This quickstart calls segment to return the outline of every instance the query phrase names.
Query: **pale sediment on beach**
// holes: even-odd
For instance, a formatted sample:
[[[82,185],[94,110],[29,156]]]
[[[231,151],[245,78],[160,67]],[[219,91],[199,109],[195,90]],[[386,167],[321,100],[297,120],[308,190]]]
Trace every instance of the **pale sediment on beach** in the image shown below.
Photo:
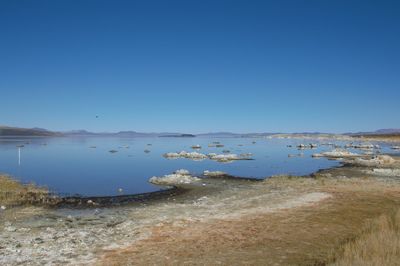
[[[328,193],[320,192],[311,192],[297,195],[292,197],[289,196],[281,202],[277,202],[263,205],[261,201],[264,197],[256,198],[249,198],[253,202],[244,207],[239,210],[233,212],[222,214],[217,216],[217,218],[222,219],[239,219],[243,216],[250,215],[257,215],[275,212],[278,211],[305,206],[330,198],[332,196]],[[258,201],[260,206],[250,206],[253,204]]]

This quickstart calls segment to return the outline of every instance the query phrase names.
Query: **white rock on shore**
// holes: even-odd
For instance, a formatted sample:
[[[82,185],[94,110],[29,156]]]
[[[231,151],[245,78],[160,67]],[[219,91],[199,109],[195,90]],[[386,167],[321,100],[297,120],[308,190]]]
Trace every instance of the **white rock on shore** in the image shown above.
[[[154,184],[161,185],[172,185],[185,184],[189,184],[200,180],[200,178],[193,176],[190,175],[189,171],[184,169],[181,169],[176,171],[172,174],[161,176],[163,177],[159,177],[153,176],[153,177],[149,179],[149,182]]]

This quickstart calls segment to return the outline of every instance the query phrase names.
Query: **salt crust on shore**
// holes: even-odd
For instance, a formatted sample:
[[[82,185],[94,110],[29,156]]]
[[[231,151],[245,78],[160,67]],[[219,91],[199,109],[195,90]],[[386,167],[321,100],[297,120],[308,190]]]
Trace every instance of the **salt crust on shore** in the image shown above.
[[[322,192],[312,192],[290,198],[285,201],[269,206],[268,205],[264,206],[255,207],[249,208],[243,208],[234,212],[227,214],[219,218],[228,219],[232,219],[239,218],[245,215],[256,215],[269,213],[286,209],[296,208],[297,207],[306,206],[332,197],[332,195],[328,193]]]

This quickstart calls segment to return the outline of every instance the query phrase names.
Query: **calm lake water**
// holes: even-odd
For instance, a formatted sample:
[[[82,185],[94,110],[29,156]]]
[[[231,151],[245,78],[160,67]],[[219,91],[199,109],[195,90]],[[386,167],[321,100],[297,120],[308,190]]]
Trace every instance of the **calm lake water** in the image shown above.
[[[298,144],[311,142],[297,139],[265,139],[243,138],[207,138],[203,137],[189,138],[140,138],[86,137],[30,138],[2,137],[0,141],[0,172],[8,174],[24,182],[33,182],[39,185],[47,186],[51,190],[62,195],[72,195],[76,194],[88,196],[117,195],[121,193],[117,189],[122,188],[124,194],[132,194],[155,191],[161,189],[147,182],[151,176],[161,176],[182,168],[194,173],[200,174],[205,170],[216,171],[223,171],[236,176],[260,178],[278,174],[286,174],[303,175],[311,173],[319,169],[334,166],[339,162],[323,159],[312,159],[310,154],[333,149],[328,146],[320,146],[316,149],[299,151],[294,146]],[[224,150],[229,150],[233,153],[252,153],[254,160],[236,161],[229,163],[221,163],[209,160],[199,161],[194,161],[187,159],[168,160],[161,155],[167,152],[174,152],[183,150],[192,151],[191,146],[199,143],[203,148],[198,152],[205,153],[220,153]],[[208,147],[214,140],[224,144],[224,148]],[[304,157],[296,157],[288,158],[288,154],[295,154],[304,153]],[[111,154],[109,150],[118,150]],[[286,145],[294,145],[291,149]],[[18,144],[25,147],[18,148]],[[145,154],[146,149],[151,151]]]

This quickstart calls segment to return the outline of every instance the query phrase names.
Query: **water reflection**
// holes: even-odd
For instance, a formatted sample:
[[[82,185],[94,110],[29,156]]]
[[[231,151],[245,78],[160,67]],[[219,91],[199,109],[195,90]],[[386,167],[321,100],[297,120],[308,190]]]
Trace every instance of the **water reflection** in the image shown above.
[[[21,147],[18,147],[18,165],[21,165]]]
[[[148,179],[153,176],[162,176],[178,169],[186,169],[195,174],[200,175],[204,170],[215,171],[222,171],[237,176],[261,178],[272,175],[281,174],[306,175],[319,169],[337,165],[337,161],[329,161],[325,159],[316,160],[311,158],[311,154],[331,150],[330,146],[319,146],[315,149],[302,150],[303,156],[288,157],[289,154],[296,154],[300,152],[295,147],[305,141],[293,139],[258,139],[253,143],[254,139],[240,138],[208,138],[204,137],[188,138],[105,138],[95,137],[83,138],[79,137],[63,138],[17,138],[0,138],[0,172],[12,175],[24,182],[33,182],[37,184],[47,186],[54,192],[64,194],[78,194],[89,196],[130,194],[154,191],[160,188],[148,183]],[[195,161],[184,159],[168,160],[161,155],[168,152],[191,151],[194,145],[202,146],[198,151],[205,154],[212,153],[222,154],[224,149],[236,153],[252,153],[254,160],[250,161],[236,161],[228,164],[216,162],[211,160]],[[16,145],[18,147],[18,161],[15,160]],[[217,142],[225,147],[218,147],[212,143]],[[143,151],[152,149],[149,154]],[[114,149],[117,153],[109,153]],[[345,143],[337,142],[340,146]]]

